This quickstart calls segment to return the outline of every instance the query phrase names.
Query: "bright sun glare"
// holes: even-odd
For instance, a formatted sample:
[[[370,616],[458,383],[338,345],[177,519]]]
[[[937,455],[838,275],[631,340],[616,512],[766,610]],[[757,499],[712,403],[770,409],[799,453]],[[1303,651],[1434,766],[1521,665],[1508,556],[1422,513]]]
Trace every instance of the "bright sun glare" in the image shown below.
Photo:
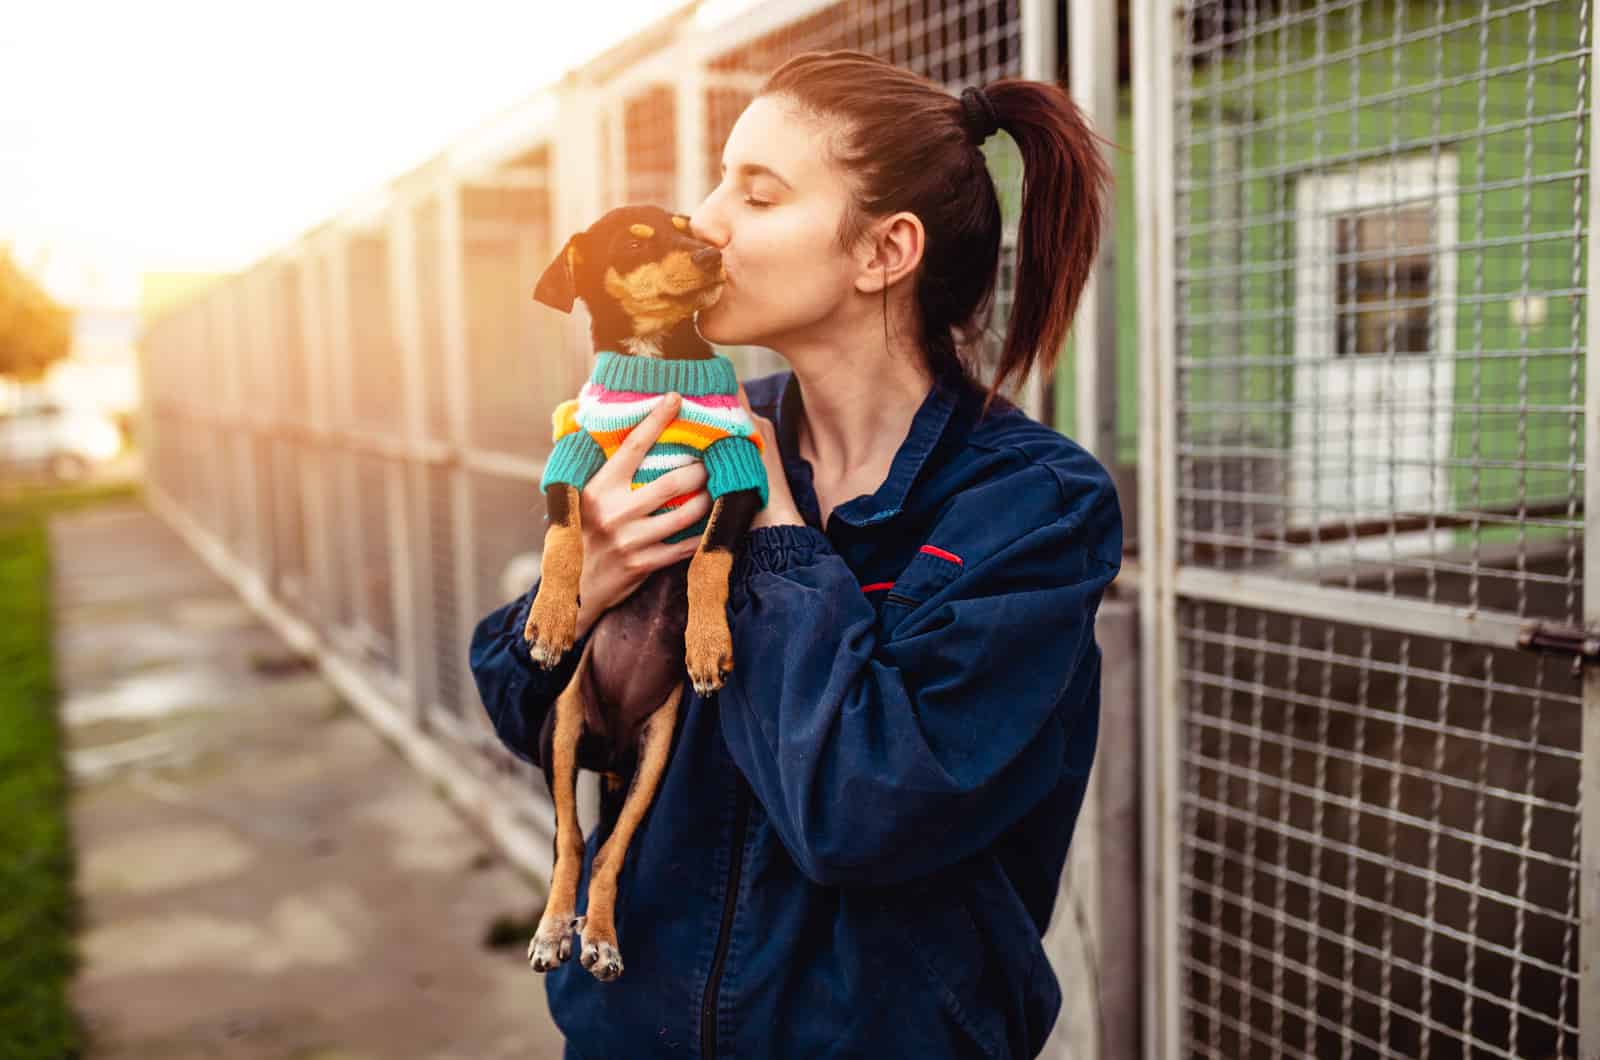
[[[289,0],[280,3],[161,0],[136,4],[58,0],[9,10],[0,43],[0,244],[10,243],[24,267],[37,267],[53,294],[67,301],[125,305],[136,295],[139,272],[232,270],[245,266],[435,153],[483,121],[670,8],[660,0],[609,0],[604,6],[459,0],[447,6]]]

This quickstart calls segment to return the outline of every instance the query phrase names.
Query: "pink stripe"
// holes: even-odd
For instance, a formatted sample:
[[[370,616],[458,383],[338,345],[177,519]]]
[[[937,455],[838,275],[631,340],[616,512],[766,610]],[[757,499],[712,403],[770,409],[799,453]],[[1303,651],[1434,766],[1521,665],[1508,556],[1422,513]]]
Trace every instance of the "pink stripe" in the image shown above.
[[[585,385],[591,387],[590,396],[602,403],[615,403],[632,402],[656,399],[663,395],[633,392],[611,391],[592,384]],[[741,407],[736,395],[700,395],[683,397],[685,402],[715,408],[730,408]]]
[[[931,545],[925,545],[920,548],[921,552],[956,563],[958,565],[963,565],[963,561],[960,557],[952,553]]]

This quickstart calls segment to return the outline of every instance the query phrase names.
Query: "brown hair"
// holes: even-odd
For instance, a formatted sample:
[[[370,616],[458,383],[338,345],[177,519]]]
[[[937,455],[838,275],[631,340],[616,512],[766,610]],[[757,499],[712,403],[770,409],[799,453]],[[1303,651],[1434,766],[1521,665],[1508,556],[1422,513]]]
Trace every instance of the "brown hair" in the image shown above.
[[[963,361],[956,341],[971,342],[993,302],[1001,240],[1000,204],[984,156],[964,124],[964,104],[934,82],[860,51],[809,52],[790,59],[771,74],[759,94],[784,97],[812,115],[842,120],[844,131],[833,143],[834,161],[849,173],[856,192],[841,224],[840,245],[850,248],[874,219],[900,210],[916,214],[924,225],[927,245],[914,282],[917,312],[930,369],[941,380],[977,387],[973,368]],[[1018,241],[1017,288],[998,366],[984,409],[1008,380],[1024,378],[1037,365],[1048,374],[1064,341],[1098,246],[1111,172],[1094,141],[1100,139],[1063,89],[1052,83],[1007,78],[983,86],[996,122],[1019,147],[1024,166]]]

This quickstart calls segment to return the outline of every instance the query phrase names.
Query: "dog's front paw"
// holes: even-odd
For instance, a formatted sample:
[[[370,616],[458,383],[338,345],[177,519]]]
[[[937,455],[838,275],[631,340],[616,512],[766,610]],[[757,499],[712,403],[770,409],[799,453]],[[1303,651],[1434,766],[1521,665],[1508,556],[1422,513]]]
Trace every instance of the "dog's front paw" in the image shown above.
[[[704,696],[721,688],[726,674],[733,669],[733,655],[731,637],[725,618],[719,615],[704,621],[695,621],[692,617],[685,634],[686,652],[686,666],[696,692]]]
[[[535,597],[524,631],[524,638],[529,645],[532,660],[546,670],[553,669],[574,643],[578,607],[575,595],[563,594],[548,590],[547,582]]]

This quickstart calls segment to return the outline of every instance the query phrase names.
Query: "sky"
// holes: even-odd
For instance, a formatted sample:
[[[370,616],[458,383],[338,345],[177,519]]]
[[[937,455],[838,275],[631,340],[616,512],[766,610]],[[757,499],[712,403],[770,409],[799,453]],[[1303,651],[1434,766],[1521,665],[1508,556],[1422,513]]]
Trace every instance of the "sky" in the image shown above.
[[[0,239],[56,298],[75,305],[132,305],[144,271],[230,271],[249,264],[424,160],[497,113],[673,7],[678,0],[606,0],[602,3],[472,0],[411,4],[362,0],[138,0],[18,0],[0,21]]]

